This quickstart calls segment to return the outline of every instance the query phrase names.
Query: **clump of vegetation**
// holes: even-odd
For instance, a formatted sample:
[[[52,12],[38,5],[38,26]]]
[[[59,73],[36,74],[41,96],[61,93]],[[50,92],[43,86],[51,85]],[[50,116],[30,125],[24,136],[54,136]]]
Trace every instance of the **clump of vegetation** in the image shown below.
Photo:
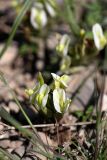
[[[106,152],[107,141],[106,116],[105,112],[107,109],[103,108],[103,104],[105,91],[105,79],[107,68],[106,62],[107,60],[107,32],[106,28],[107,24],[106,15],[107,13],[106,8],[107,2],[104,0],[100,1],[100,0],[85,2],[81,1],[78,7],[78,1],[70,0],[64,0],[60,3],[56,0],[20,0],[22,1],[14,0],[12,2],[12,6],[15,10],[16,18],[14,22],[8,39],[0,53],[0,59],[4,55],[6,50],[14,38],[16,41],[15,33],[18,34],[21,28],[23,33],[17,41],[19,45],[19,52],[22,57],[28,60],[28,64],[34,65],[33,71],[35,75],[37,71],[43,71],[38,73],[35,86],[25,91],[33,108],[37,110],[41,117],[48,119],[50,119],[53,124],[57,131],[57,138],[61,134],[59,130],[64,127],[71,129],[73,124],[75,130],[75,134],[73,138],[71,136],[69,141],[56,148],[45,144],[41,139],[35,127],[21,105],[17,97],[6,81],[2,73],[0,73],[0,78],[1,80],[9,90],[24,116],[29,126],[32,130],[27,129],[18,122],[12,118],[8,112],[1,107],[0,116],[16,128],[25,138],[29,140],[34,148],[29,152],[38,155],[36,154],[42,155],[48,159],[57,160],[76,160],[80,159],[89,160],[94,158],[94,160],[106,160],[107,150]],[[86,108],[82,112],[69,113],[69,108],[78,91],[68,97],[67,88],[72,81],[71,76],[79,71],[79,67],[83,66],[85,67],[92,64],[96,65],[94,72],[97,71],[104,76],[100,91],[95,88],[95,93],[91,100],[91,104],[87,104]],[[19,160],[20,159],[1,148],[0,149],[0,158],[4,160],[5,159]],[[71,115],[75,117],[77,122],[74,124],[62,123],[66,112],[68,120]],[[47,41],[52,33],[55,39],[54,46],[47,45]],[[37,59],[42,60],[44,64],[42,69],[36,68],[37,63]],[[64,25],[67,26],[61,30],[59,26]],[[29,61],[29,57],[33,56],[33,60]],[[96,105],[96,112],[92,113]],[[95,85],[97,86],[96,78],[95,80]],[[84,83],[79,86],[80,89]],[[41,55],[41,47],[43,54]],[[49,128],[52,124],[48,124]],[[104,110],[104,115],[101,113]],[[7,125],[10,129],[12,127]]]
[[[66,82],[67,82],[69,78],[68,77],[67,75],[59,76],[53,73],[51,74],[54,80],[54,81],[50,86],[44,83],[44,80],[41,73],[39,73],[37,79],[38,81],[34,89],[30,89],[26,90],[26,92],[29,96],[30,100],[32,104],[39,112],[43,112],[47,117],[51,117],[58,113],[63,115],[68,108],[70,104],[71,100],[66,96],[65,89],[67,86]]]

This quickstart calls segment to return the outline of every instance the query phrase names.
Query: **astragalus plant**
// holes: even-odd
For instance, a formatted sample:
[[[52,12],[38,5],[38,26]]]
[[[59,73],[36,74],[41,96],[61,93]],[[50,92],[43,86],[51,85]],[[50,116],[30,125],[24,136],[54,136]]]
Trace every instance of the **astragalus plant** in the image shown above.
[[[29,96],[31,104],[40,112],[41,112],[47,116],[48,117],[52,117],[58,115],[56,114],[60,114],[63,115],[66,111],[68,108],[70,104],[71,100],[67,97],[65,89],[67,86],[67,82],[69,79],[70,78],[66,75],[61,76],[61,77],[55,74],[56,73],[51,73],[51,74],[53,78],[53,82],[50,86],[46,84],[45,83],[41,73],[39,73],[37,78],[38,80],[38,81],[33,89],[27,89],[26,92]]]

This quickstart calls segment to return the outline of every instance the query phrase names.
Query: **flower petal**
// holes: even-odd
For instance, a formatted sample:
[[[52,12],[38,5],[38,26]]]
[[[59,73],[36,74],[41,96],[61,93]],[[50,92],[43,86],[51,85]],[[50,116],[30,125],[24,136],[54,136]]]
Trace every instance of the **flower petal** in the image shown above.
[[[45,107],[47,103],[48,97],[48,92],[43,98],[42,103],[42,107]]]
[[[49,3],[45,3],[46,7],[47,10],[51,17],[55,17],[56,15],[56,13],[54,9]]]
[[[59,96],[58,89],[55,89],[53,92],[53,101],[55,109],[58,113],[61,113],[59,101]]]

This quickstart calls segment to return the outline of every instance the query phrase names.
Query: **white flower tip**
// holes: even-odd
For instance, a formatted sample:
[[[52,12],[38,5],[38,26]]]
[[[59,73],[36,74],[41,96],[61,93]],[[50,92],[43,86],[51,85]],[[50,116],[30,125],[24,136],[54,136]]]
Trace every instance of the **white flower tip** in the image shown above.
[[[59,99],[59,94],[57,89],[56,88],[53,92],[53,101],[55,109],[58,113],[61,113],[61,111]]]
[[[52,76],[54,80],[58,80],[60,77],[54,73],[51,73]]]

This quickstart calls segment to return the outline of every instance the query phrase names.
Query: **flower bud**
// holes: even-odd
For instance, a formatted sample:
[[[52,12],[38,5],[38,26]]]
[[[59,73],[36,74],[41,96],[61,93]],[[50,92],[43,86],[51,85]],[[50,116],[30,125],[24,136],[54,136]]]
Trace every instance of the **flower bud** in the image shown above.
[[[66,56],[67,55],[70,42],[70,37],[66,34],[64,35],[63,35],[59,43],[56,47],[56,50],[61,57],[64,56]]]
[[[30,96],[34,93],[33,89],[26,89],[25,91],[28,96]]]
[[[71,64],[71,57],[67,55],[67,57],[66,55],[63,59],[62,57],[61,66],[60,67],[61,71],[65,71],[65,70],[69,69],[69,68]]]
[[[82,38],[85,34],[85,31],[86,30],[82,29],[80,31],[80,35]]]
[[[50,89],[48,85],[44,84],[43,84],[40,89],[38,93],[36,94],[35,99],[39,107],[40,105],[41,109],[42,107],[46,107],[47,102],[48,98],[48,96]]]

